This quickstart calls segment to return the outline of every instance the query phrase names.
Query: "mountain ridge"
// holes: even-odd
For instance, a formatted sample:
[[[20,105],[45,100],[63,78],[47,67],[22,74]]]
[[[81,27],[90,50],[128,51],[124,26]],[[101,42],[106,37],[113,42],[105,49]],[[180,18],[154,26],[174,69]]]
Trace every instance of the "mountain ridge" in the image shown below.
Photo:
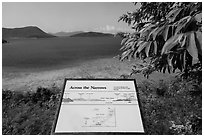
[[[55,36],[54,36],[45,32],[39,28],[35,26],[25,26],[27,27],[11,28],[7,28],[3,27],[2,30],[2,37],[3,39],[14,38],[48,38],[57,37]]]
[[[91,32],[85,32],[77,34],[70,36],[71,37],[113,37],[114,35],[109,33],[95,32],[89,31]]]

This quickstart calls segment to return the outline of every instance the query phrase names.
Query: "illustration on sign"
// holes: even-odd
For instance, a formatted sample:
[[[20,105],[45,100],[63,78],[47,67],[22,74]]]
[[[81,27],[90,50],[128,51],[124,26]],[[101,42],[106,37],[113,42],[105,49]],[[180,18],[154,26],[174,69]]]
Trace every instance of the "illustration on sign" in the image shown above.
[[[77,92],[77,91],[75,92],[65,92],[63,98],[63,102],[64,104],[68,103],[75,104],[105,104],[109,103],[114,104],[136,104],[137,102],[136,98],[136,94],[133,92],[106,92],[108,91],[100,92],[84,92],[86,93],[79,91],[81,92]]]

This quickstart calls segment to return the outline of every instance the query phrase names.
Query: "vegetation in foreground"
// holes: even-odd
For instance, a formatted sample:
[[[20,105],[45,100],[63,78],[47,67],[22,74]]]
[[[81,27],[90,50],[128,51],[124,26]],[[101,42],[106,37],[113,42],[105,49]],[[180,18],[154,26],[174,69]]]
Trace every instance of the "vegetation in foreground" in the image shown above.
[[[52,88],[52,89],[43,88],[39,87],[35,93],[31,93],[27,92],[27,93],[12,91],[7,91],[3,90],[2,95],[2,134],[9,135],[20,135],[25,134],[29,135],[38,134],[50,134],[50,133],[55,116],[59,100],[60,95],[60,91],[59,88],[53,87]]]
[[[189,135],[202,134],[202,95],[201,97],[202,91],[202,86],[193,80],[184,80],[178,79],[167,84],[161,80],[158,86],[148,82],[144,82],[139,88],[139,96],[141,101],[141,105],[143,112],[144,118],[144,122],[147,134],[160,134],[158,135],[167,134],[169,135],[174,134],[187,134]]]
[[[158,85],[148,82],[143,82],[143,84],[138,86],[139,92],[140,102],[141,100],[142,113],[144,117],[144,125],[146,130],[146,134],[202,134],[202,86],[194,80],[186,80],[176,79],[178,80],[168,83],[161,81]],[[4,135],[25,134],[51,134],[52,123],[53,124],[59,101],[61,91],[58,87],[54,86],[51,89],[39,87],[35,93],[24,93],[20,92],[10,91],[3,90],[2,97],[2,112],[3,117],[2,126],[2,132]]]

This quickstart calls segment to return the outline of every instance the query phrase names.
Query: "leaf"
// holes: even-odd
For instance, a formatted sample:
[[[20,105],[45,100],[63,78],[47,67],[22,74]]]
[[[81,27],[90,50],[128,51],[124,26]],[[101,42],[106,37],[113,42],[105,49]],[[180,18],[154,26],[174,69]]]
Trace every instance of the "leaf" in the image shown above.
[[[138,48],[136,52],[139,53],[151,42],[145,42],[141,44]]]
[[[186,51],[184,51],[183,55],[184,53],[183,58],[183,67],[185,71],[186,69]]]
[[[166,64],[163,69],[163,73],[165,73],[166,69]]]
[[[147,38],[147,41],[151,40],[150,39],[156,31],[157,29],[158,31],[158,27],[156,28],[154,28],[149,34]],[[155,38],[154,37],[154,39],[155,39]]]
[[[138,30],[142,28],[145,24],[150,23],[148,22],[140,22],[142,23],[138,23],[133,26],[134,29]]]
[[[181,48],[183,48],[186,43],[186,39],[187,39],[186,35],[183,35],[183,40],[179,42],[181,43]]]
[[[198,31],[195,32],[195,37],[196,45],[198,49],[198,52],[201,56],[202,54],[202,32]]]
[[[172,25],[171,30],[171,36],[173,36],[175,32],[175,27],[176,29],[175,25]]]
[[[122,46],[119,50],[123,50],[125,47],[126,46]]]
[[[129,61],[131,60],[133,53],[132,49],[128,55],[128,57],[127,57]]]
[[[202,21],[202,13],[198,13],[200,14],[195,15],[195,17],[194,17],[196,21],[201,23]]]
[[[137,57],[137,51],[135,50],[133,54],[134,59],[138,58]]]
[[[127,44],[133,41],[134,40],[136,39],[134,38],[128,38],[130,39],[126,40],[125,44]]]
[[[152,29],[154,29],[156,25],[154,24],[155,25],[151,24],[150,25],[146,27],[143,29],[142,30],[141,32],[140,30],[140,35],[141,33],[140,37],[145,37],[149,36],[149,32],[150,33]]]
[[[175,59],[177,59],[177,55],[174,55],[171,62],[174,68],[176,68],[176,64],[177,60]]]
[[[147,28],[143,28],[138,32],[141,33]]]
[[[136,59],[137,58],[137,54],[136,49],[133,54],[133,58]]]
[[[176,24],[177,27],[175,31],[175,34],[178,34],[181,30],[181,29],[189,27],[188,26],[192,20],[191,21],[192,17],[191,16],[187,16],[181,19],[177,22],[176,21],[177,26]]]
[[[193,65],[197,63],[198,63],[199,59],[198,58],[198,50],[196,46],[195,37],[194,33],[193,32],[189,34],[188,37],[189,43],[187,49],[188,52],[192,57],[193,58],[192,63]]]
[[[121,41],[121,45],[124,45],[125,43],[129,38],[125,38]]]
[[[124,49],[125,50],[130,48],[135,45],[133,44],[136,42],[132,41],[127,44],[126,45]]]
[[[183,66],[184,62],[183,58],[184,54],[182,53],[180,54],[179,55],[180,58],[178,59],[180,60],[182,69],[185,67]]]
[[[170,56],[169,58],[168,56],[168,65],[172,67],[173,67],[172,61],[174,56]]]
[[[156,56],[157,52],[157,42],[156,41],[152,42],[154,43],[154,53]]]
[[[149,52],[152,42],[149,42],[145,49],[146,56],[149,57]]]
[[[175,73],[176,68],[173,68],[173,73]]]
[[[167,25],[164,30],[163,33],[163,37],[165,41],[166,41],[168,37],[169,29],[169,27],[171,26]]]
[[[158,27],[157,30],[154,31],[153,36],[153,40],[155,40],[157,36],[165,27],[166,26],[161,26],[163,27]]]
[[[178,9],[176,8],[172,10],[166,15],[166,18],[168,18],[174,14]]]
[[[124,45],[120,48],[120,50],[124,50],[127,49],[127,45],[128,44]]]
[[[166,41],[162,49],[161,55],[162,54],[164,54],[168,52],[175,46],[179,43],[179,41],[182,37],[184,34],[178,34],[176,35],[175,35]]]
[[[139,38],[140,35],[139,32],[134,32],[128,36],[132,37],[130,38],[136,38],[134,39]]]
[[[143,41],[139,41],[136,46],[137,47],[138,47],[143,43],[145,42]]]
[[[128,50],[124,52],[123,52],[121,56],[121,60],[120,58],[121,61],[125,59],[129,54],[131,51],[132,50]]]
[[[168,70],[168,73],[171,73],[171,67],[169,66],[167,66]]]
[[[133,38],[128,38],[128,40],[126,40],[122,47],[121,46],[120,50],[125,50],[133,46],[135,42],[135,39]],[[121,43],[122,43],[122,42],[121,41]]]
[[[176,67],[181,71],[182,71],[182,67],[180,57],[178,54],[176,61]]]
[[[172,14],[168,15],[167,19],[168,17],[169,19],[169,23],[174,22],[176,18],[182,10],[182,8],[179,8],[175,10]]]
[[[133,50],[137,49],[136,48],[137,41],[134,41],[134,42],[131,49]]]
[[[173,9],[166,15],[166,18],[169,18],[175,11],[176,13],[177,8]]]

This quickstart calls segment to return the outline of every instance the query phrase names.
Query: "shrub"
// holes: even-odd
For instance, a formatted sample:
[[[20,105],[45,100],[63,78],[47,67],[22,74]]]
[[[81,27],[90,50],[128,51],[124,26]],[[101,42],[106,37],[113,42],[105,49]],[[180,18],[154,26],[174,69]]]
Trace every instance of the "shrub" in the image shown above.
[[[50,89],[39,87],[35,93],[27,92],[27,93],[3,90],[2,93],[2,115],[3,119],[2,124],[2,133],[5,134],[9,135],[34,134],[50,134],[52,125],[55,115],[59,100],[60,95],[60,91],[58,87],[53,87]]]
[[[141,107],[144,118],[144,123],[146,131],[146,134],[160,134],[158,135],[167,134],[202,134],[202,97],[200,94],[202,90],[201,87],[201,83],[199,84],[194,80],[188,80],[176,79],[175,81],[169,82],[160,81],[159,83],[153,83],[146,81],[142,82],[142,84],[138,85],[139,96],[141,103]],[[2,124],[2,133],[5,135],[17,135],[26,134],[30,135],[37,134],[50,134],[52,125],[53,124],[59,101],[60,96],[60,92],[59,88],[55,87],[50,89],[39,87],[35,93],[27,92],[28,93],[2,90],[2,117],[3,115]],[[158,89],[162,89],[159,93]]]
[[[167,83],[163,81],[159,84],[155,84],[147,82],[143,82],[143,84],[139,85],[139,95],[140,97],[142,110],[144,117],[145,128],[148,134],[202,134],[202,96],[188,93],[192,92],[191,87],[193,84],[197,85],[196,81],[184,81],[178,78],[177,80]],[[158,92],[158,89],[162,89],[161,92]],[[199,87],[197,90],[201,90]],[[199,91],[193,91],[196,92],[201,92]]]

